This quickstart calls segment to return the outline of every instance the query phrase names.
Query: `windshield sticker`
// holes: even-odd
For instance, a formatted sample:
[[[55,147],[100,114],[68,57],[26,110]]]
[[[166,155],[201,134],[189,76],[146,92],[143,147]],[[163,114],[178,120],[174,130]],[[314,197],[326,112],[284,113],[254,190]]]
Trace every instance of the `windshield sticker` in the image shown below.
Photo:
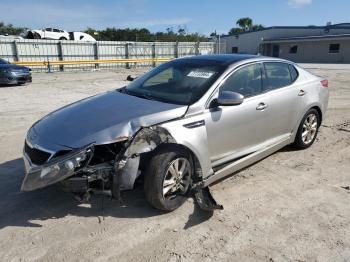
[[[211,77],[211,76],[215,74],[215,72],[209,71],[192,71],[188,73],[187,76],[192,77],[199,78],[203,78],[207,79]]]

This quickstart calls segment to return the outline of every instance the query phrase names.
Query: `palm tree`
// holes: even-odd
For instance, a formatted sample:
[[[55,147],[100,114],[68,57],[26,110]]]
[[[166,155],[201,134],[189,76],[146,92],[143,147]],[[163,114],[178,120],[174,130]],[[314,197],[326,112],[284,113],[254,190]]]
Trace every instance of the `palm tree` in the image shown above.
[[[251,18],[247,17],[243,18],[241,18],[236,21],[236,24],[241,27],[244,31],[250,31],[251,27],[252,29],[253,23],[253,22]]]

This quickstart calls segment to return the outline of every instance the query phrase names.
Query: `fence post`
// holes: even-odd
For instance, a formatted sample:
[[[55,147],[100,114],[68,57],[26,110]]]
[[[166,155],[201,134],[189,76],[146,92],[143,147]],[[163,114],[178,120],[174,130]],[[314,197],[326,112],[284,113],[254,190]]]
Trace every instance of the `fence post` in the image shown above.
[[[50,66],[49,56],[47,56],[47,65],[48,73],[51,73],[51,64]]]
[[[129,59],[130,56],[129,51],[130,51],[129,48],[129,43],[126,43],[125,46],[125,59]],[[130,65],[127,61],[126,66],[127,67],[125,68],[130,69]]]
[[[97,40],[94,44],[94,58],[95,60],[99,60],[99,44]],[[99,64],[95,64],[95,69],[98,69],[99,68]]]
[[[156,43],[153,43],[152,46],[152,67],[155,67],[156,65],[155,58],[156,60]]]
[[[174,57],[177,58],[179,57],[179,51],[178,53],[179,49],[178,48],[179,44],[178,46],[178,41],[176,41],[174,45]]]
[[[200,42],[199,41],[195,43],[195,55],[199,55],[199,48]]]
[[[64,60],[64,56],[63,51],[62,41],[59,41],[58,46],[58,50],[59,60],[62,61]],[[59,65],[59,69],[60,71],[64,71],[64,67],[63,65]]]
[[[13,45],[14,43],[14,55],[15,61],[19,61],[20,60],[20,56],[19,53],[17,40],[14,40]]]

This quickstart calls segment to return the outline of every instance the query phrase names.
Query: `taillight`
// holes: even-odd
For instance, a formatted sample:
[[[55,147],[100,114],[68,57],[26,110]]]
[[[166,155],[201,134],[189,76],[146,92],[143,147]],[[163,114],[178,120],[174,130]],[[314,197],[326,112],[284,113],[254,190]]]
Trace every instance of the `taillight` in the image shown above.
[[[328,88],[328,81],[329,80],[325,79],[321,81],[322,86],[326,88]]]

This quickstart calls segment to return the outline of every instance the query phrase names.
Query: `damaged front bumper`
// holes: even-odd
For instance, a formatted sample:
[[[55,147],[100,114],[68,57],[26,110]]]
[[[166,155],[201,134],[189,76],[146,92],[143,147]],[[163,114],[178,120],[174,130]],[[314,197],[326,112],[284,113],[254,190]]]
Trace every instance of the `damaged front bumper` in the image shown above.
[[[72,176],[84,167],[88,163],[91,158],[93,154],[93,145],[89,145],[82,148],[73,151],[61,157],[57,157],[42,165],[38,166],[34,165],[24,151],[23,157],[25,164],[26,172],[24,180],[21,187],[21,191],[30,191],[48,186],[54,184]]]
[[[96,184],[101,186],[103,191],[105,182],[113,198],[120,199],[120,190],[128,190],[133,188],[136,178],[140,175],[141,159],[142,155],[150,152],[154,150],[161,144],[176,144],[176,142],[170,134],[164,129],[160,127],[141,128],[133,137],[128,137],[118,138],[117,143],[121,143],[112,159],[105,161],[106,159],[96,162],[96,156],[101,155],[101,146],[107,148],[109,144],[101,145],[95,145],[91,144],[72,151],[62,156],[50,158],[47,162],[41,165],[34,165],[24,149],[24,159],[26,170],[26,174],[20,191],[30,191],[41,188],[60,182],[64,189],[73,193],[80,194],[88,194],[97,188],[95,181],[101,182]],[[218,209],[222,209],[222,206],[217,204],[210,192],[208,187],[203,187],[202,180],[201,171],[197,171],[195,177],[196,182],[189,192],[193,194],[200,208],[207,211]],[[53,152],[51,156],[56,155]],[[142,163],[146,163],[144,159]]]

